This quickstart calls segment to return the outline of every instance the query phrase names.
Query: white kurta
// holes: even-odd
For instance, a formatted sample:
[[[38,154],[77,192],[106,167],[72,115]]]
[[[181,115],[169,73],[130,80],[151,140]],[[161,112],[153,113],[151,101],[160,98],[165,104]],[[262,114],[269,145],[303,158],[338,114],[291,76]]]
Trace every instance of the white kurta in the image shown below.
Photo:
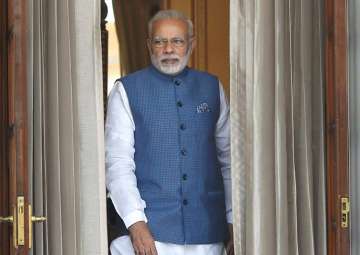
[[[155,244],[158,255],[222,255],[224,252],[224,245],[221,243],[216,244],[200,245],[182,245],[166,243],[159,242],[155,241]],[[129,236],[123,236],[116,239],[112,242],[110,247],[112,255],[135,255],[133,247]]]
[[[112,201],[117,212],[123,220],[127,228],[139,221],[147,221],[144,209],[146,206],[146,201],[142,200],[137,186],[134,157],[135,150],[134,145],[135,144],[134,137],[135,125],[126,93],[122,83],[119,80],[115,85],[110,94],[108,101],[107,116],[105,133],[106,153],[106,182]],[[227,222],[232,223],[231,186],[230,157],[230,136],[229,107],[221,83],[219,83],[220,101],[220,114],[216,126],[216,130],[215,134],[218,158],[221,168],[224,184]],[[196,245],[182,245],[156,242],[158,255],[178,254],[191,255],[217,255],[222,254],[223,244],[221,243],[206,245],[202,244]],[[114,240],[111,246],[111,251],[113,255],[130,255],[134,253],[129,236],[125,236]]]

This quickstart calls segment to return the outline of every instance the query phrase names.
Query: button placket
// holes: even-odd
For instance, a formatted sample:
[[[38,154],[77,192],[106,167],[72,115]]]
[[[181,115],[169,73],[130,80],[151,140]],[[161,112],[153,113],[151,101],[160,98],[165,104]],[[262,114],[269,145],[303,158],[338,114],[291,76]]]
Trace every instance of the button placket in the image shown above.
[[[184,146],[182,136],[186,134],[182,133],[187,129],[186,124],[182,122],[182,115],[180,109],[181,108],[183,107],[183,103],[181,99],[177,97],[179,95],[176,95],[176,105],[179,109],[178,113],[179,122],[180,138],[180,152],[181,156],[185,159],[184,157],[187,156],[188,152]],[[182,174],[181,173],[182,184],[181,184],[183,192],[186,190],[185,185],[186,187],[186,182],[188,178],[187,174],[183,173],[182,173],[184,169],[184,163],[181,164],[181,168],[180,170]],[[174,90],[176,91],[181,88],[178,86],[182,85],[182,81],[180,79],[174,78],[173,83],[177,88]],[[186,193],[187,192],[183,193],[182,202],[183,206],[187,206],[188,204],[188,199],[186,199]]]
[[[176,86],[180,86],[182,82],[180,79],[175,78],[173,81]]]
[[[182,178],[185,182],[187,179],[187,174],[183,174]]]
[[[181,154],[184,156],[188,155],[187,154],[187,150],[184,148],[182,149],[181,150]]]

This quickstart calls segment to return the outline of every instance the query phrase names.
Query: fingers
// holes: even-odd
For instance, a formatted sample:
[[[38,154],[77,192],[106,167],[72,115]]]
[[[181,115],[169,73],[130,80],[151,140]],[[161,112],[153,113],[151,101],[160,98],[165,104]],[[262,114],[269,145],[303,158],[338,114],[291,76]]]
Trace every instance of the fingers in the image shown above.
[[[136,255],[157,255],[157,251],[155,246],[155,242],[152,240],[148,240],[144,242],[139,241],[141,242],[134,241],[133,244],[134,251]]]
[[[138,255],[157,255],[157,251],[155,246],[155,242],[153,238],[151,237],[144,237],[140,236],[132,239],[132,242],[135,254]]]
[[[226,251],[227,255],[233,255],[235,254],[234,250],[233,229],[233,224],[231,223],[229,223],[228,226],[230,238],[226,244]]]
[[[227,243],[226,248],[226,254],[229,255],[234,255],[234,249],[233,242],[231,241]]]
[[[132,225],[129,229],[130,235],[134,250],[136,255],[157,255],[156,247],[155,246],[155,242],[147,225],[145,222],[140,221]]]
[[[149,254],[154,255],[158,255],[155,245],[155,243],[153,243],[153,246],[151,248],[151,253]]]
[[[135,249],[135,254],[138,255],[157,255],[157,254],[156,250],[150,249],[152,250],[147,250],[147,252],[144,248],[143,250],[138,250],[136,251]]]
[[[146,251],[144,246],[141,243],[137,242],[134,241],[133,244],[134,251],[136,255],[146,255]]]
[[[135,249],[134,247],[134,250],[136,255],[157,255],[157,254],[156,250],[150,249],[146,249],[144,246],[143,248],[139,248]]]

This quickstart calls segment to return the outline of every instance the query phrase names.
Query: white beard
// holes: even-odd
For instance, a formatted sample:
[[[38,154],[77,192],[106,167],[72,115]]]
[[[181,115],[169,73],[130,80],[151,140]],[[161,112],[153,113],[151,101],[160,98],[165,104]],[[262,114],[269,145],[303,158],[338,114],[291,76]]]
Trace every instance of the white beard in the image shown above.
[[[188,63],[192,51],[191,46],[190,46],[185,56],[184,57],[180,57],[176,54],[162,54],[161,56],[157,57],[153,54],[150,52],[151,61],[154,66],[161,72],[165,74],[171,75],[175,75],[180,73],[186,66]],[[165,61],[170,59],[176,62],[174,63],[166,63]]]

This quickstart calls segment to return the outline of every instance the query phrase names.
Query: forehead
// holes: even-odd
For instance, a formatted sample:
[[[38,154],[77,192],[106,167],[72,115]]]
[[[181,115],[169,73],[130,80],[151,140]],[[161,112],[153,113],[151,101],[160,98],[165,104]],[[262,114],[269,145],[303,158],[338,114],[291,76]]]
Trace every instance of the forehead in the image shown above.
[[[185,37],[187,33],[187,24],[185,21],[177,19],[161,19],[163,20],[158,20],[153,23],[152,32],[152,37],[157,37],[155,36],[164,37],[171,37],[178,36]]]

